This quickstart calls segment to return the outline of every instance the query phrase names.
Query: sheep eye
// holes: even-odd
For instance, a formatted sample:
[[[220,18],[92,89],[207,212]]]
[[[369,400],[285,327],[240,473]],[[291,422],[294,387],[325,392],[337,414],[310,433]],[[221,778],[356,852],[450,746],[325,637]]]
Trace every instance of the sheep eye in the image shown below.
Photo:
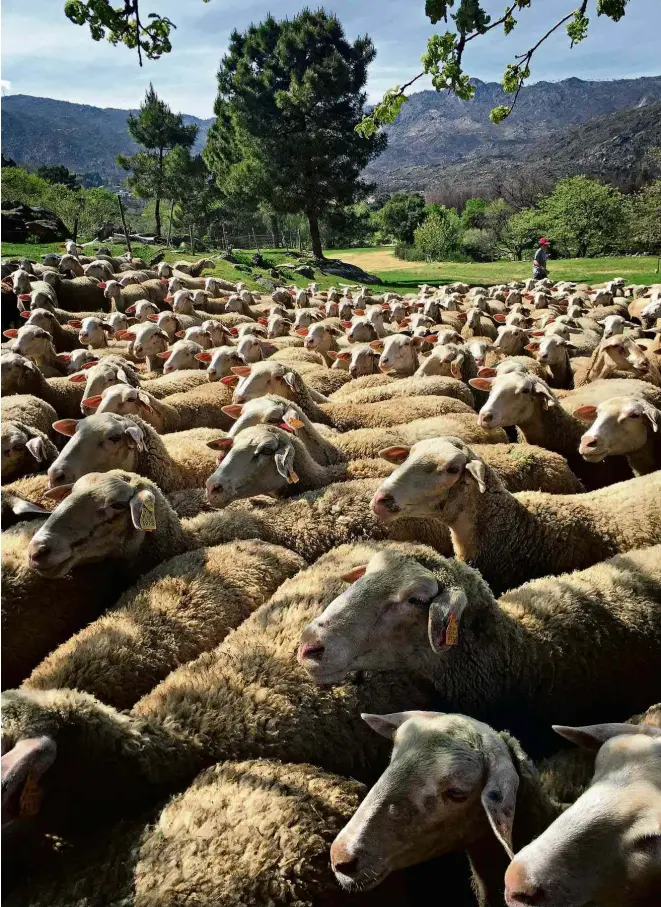
[[[407,600],[409,603],[418,606],[425,607],[425,608],[429,606],[429,601],[414,596],[410,596]]]
[[[123,502],[115,502],[108,505],[108,509],[113,510],[111,511],[119,512],[124,510],[126,506]]]
[[[114,444],[119,443],[120,439],[121,441],[121,436],[111,436],[106,439],[106,440]]]
[[[447,473],[454,475],[459,473],[460,471],[460,467],[456,466],[448,466],[446,469]]]
[[[638,413],[630,413],[629,416],[629,418],[637,419],[640,418],[640,414]]]
[[[468,794],[458,789],[454,788],[449,788],[444,792],[443,796],[447,799],[453,802],[465,802],[468,798]]]
[[[530,394],[530,390],[527,388],[523,388],[521,392],[524,394]]]

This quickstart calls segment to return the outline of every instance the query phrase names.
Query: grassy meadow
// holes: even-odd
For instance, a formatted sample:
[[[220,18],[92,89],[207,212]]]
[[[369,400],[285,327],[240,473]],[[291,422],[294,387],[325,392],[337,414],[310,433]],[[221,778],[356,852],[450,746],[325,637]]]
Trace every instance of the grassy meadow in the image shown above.
[[[379,278],[381,288],[405,293],[414,292],[421,283],[437,285],[461,281],[473,285],[488,285],[531,276],[531,262],[500,261],[489,263],[442,262],[434,263],[403,261],[395,258],[393,249],[388,247],[327,250],[327,258],[337,258],[360,267]],[[597,285],[615,277],[623,277],[629,283],[651,284],[661,282],[656,258],[620,256],[589,259],[559,259],[548,263],[551,278]],[[295,266],[304,263],[289,251],[280,249],[260,249],[268,268],[254,268],[251,264],[253,251],[235,250],[234,255],[238,259],[239,267],[223,260],[217,261],[214,271],[205,271],[205,276],[214,275],[230,281],[243,280],[250,288],[259,288],[256,278],[267,275],[269,266],[278,269],[288,283],[306,287],[310,280],[292,272],[286,265]],[[21,244],[2,243],[2,257],[26,257],[39,261],[46,252],[62,252],[60,244]],[[349,282],[330,274],[325,275],[316,270],[314,279],[322,288]],[[133,254],[148,260],[156,254],[157,248],[133,244]],[[170,262],[201,257],[177,250],[166,252],[165,259]],[[113,245],[112,254],[120,255],[126,250],[124,245]],[[207,253],[210,258],[215,258],[214,253]]]

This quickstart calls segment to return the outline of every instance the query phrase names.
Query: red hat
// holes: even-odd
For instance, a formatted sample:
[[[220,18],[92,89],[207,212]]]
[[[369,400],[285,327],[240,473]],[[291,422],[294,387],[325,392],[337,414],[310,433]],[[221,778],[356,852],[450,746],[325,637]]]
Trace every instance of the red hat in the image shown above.
[[[550,244],[548,239],[544,237],[542,237],[541,239],[540,237],[539,244],[542,245],[548,245]]]

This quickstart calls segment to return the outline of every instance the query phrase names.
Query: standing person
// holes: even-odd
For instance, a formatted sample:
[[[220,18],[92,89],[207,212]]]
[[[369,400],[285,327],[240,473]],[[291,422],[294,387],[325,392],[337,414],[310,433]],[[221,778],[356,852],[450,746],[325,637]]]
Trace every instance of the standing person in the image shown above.
[[[537,249],[534,256],[533,265],[533,278],[537,280],[547,277],[548,275],[546,264],[549,257],[549,250],[550,244],[548,238],[542,237],[539,241]]]

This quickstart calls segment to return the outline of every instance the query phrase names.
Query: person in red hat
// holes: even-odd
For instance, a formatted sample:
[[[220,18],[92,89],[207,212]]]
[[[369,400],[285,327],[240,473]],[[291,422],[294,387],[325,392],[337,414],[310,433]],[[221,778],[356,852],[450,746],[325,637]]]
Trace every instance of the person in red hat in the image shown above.
[[[549,240],[545,237],[541,237],[538,243],[538,247],[535,253],[533,263],[533,275],[534,279],[541,279],[548,276],[546,264],[549,257],[549,249],[550,245]]]

